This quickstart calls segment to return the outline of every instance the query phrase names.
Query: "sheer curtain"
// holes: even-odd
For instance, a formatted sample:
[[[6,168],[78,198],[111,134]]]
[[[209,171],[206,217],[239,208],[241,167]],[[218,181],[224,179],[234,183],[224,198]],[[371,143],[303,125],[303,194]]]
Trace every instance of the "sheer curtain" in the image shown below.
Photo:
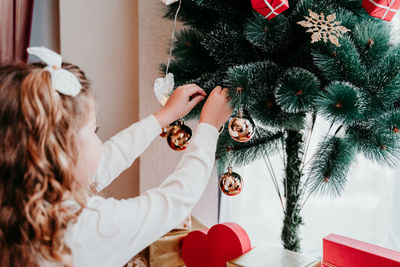
[[[0,3],[0,64],[15,62],[15,63],[22,62],[26,62],[28,57],[26,50],[29,44],[32,20],[33,6],[34,0],[1,0]]]
[[[375,164],[359,155],[354,163],[348,176],[348,180],[344,193],[338,198],[311,196],[301,212],[305,224],[301,227],[302,253],[318,257],[322,257],[322,238],[331,233],[336,233],[385,247],[400,251],[400,167],[393,169]],[[249,234],[253,246],[265,244],[282,247],[280,238],[283,216],[282,207],[265,164],[264,160],[260,159],[244,167],[233,169],[244,178],[244,188],[238,196],[229,197],[222,194],[220,202],[220,222],[234,221],[242,225]],[[310,155],[318,142],[318,138],[326,133],[329,126],[326,122],[319,119],[315,128],[308,155]],[[271,160],[278,180],[283,177],[283,164],[280,156],[273,156]],[[393,40],[400,43],[400,15],[393,22]]]

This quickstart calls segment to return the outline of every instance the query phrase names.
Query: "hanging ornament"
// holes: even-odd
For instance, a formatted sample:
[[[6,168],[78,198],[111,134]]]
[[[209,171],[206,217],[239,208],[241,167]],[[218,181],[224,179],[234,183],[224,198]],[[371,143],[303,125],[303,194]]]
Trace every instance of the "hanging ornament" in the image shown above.
[[[396,14],[400,12],[400,0],[363,0],[362,5],[367,12],[373,17],[374,17],[391,22],[393,18],[394,18]]]
[[[289,6],[288,0],[251,0],[253,9],[262,15],[267,19],[271,19],[275,17],[290,7]]]
[[[168,100],[174,89],[175,84],[174,77],[173,73],[169,73],[169,67],[171,60],[173,47],[174,47],[175,36],[175,32],[177,23],[177,17],[180,10],[182,0],[162,0],[167,6],[175,2],[179,1],[179,5],[175,14],[174,22],[171,37],[171,42],[168,60],[165,73],[165,77],[157,78],[154,83],[154,92],[157,99],[162,106],[164,106]]]
[[[173,150],[178,151],[182,151],[186,149],[187,145],[188,145],[192,135],[192,131],[191,130],[188,126],[184,125],[183,119],[174,122],[169,125],[169,126],[162,128],[162,132],[160,136],[167,139],[168,144]]]
[[[162,106],[164,106],[168,100],[173,91],[175,83],[174,82],[174,75],[171,73],[167,73],[165,77],[163,78],[157,78],[155,82],[154,83],[154,92],[157,99]]]
[[[225,195],[232,196],[238,195],[242,190],[243,186],[243,181],[241,177],[238,173],[234,172],[233,173],[233,169],[230,165],[228,168],[228,172],[225,173],[220,177],[219,182],[219,187],[220,189]]]
[[[318,14],[310,10],[309,11],[309,17],[305,16],[306,20],[297,22],[297,23],[306,28],[310,28],[306,32],[312,33],[311,38],[311,43],[318,42],[322,40],[326,43],[328,40],[332,43],[338,47],[340,47],[339,39],[338,38],[342,36],[342,34],[349,32],[350,30],[343,26],[342,26],[340,21],[336,21],[336,14],[334,13],[329,15],[325,17],[323,13]]]
[[[157,78],[154,83],[154,92],[157,99],[162,106],[166,104],[175,87],[174,77],[173,73],[168,72],[175,40],[175,33],[177,22],[177,17],[181,6],[182,0],[163,0],[161,1],[167,5],[180,1],[175,15],[173,28],[171,36],[171,44],[169,53],[168,62],[166,68],[165,77]],[[162,129],[161,137],[166,137],[168,145],[175,151],[181,151],[185,150],[188,145],[192,135],[192,132],[190,128],[184,124],[182,118],[180,120],[169,125],[169,126]]]
[[[167,142],[168,144],[173,150],[178,151],[182,151],[186,149],[188,145],[192,135],[192,131],[189,127],[184,124],[183,120],[179,120],[176,125],[172,125],[169,129],[167,135]]]
[[[171,125],[163,128],[162,129],[162,133],[160,135],[161,137],[166,138],[170,129],[171,129]]]
[[[176,126],[179,124],[179,119],[178,121],[174,121],[174,122],[167,126],[162,128],[162,133],[160,135],[161,137],[166,138],[171,130]]]
[[[254,122],[250,116],[246,113],[244,114],[242,109],[240,109],[238,113],[238,116],[232,117],[229,122],[228,130],[230,135],[235,141],[242,142],[246,142],[250,140],[253,136],[255,132],[256,127]]]

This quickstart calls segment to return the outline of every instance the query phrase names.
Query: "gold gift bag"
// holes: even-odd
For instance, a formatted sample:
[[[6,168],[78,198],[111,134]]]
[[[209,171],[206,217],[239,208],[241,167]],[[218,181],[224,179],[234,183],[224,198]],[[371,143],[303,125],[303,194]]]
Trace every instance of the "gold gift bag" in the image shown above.
[[[181,256],[181,247],[183,238],[190,232],[194,230],[202,229],[207,228],[196,219],[197,218],[192,217],[192,228],[187,230],[173,230],[162,237],[150,245],[149,252],[149,259],[150,267],[176,267],[185,266],[185,265]]]

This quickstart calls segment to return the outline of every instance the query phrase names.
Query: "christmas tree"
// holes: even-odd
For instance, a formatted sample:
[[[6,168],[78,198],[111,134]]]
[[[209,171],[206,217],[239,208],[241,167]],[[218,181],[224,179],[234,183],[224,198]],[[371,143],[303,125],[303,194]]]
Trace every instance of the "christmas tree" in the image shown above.
[[[346,176],[357,153],[361,153],[371,160],[387,166],[394,166],[399,157],[400,105],[400,46],[390,43],[390,23],[370,15],[363,6],[361,0],[289,0],[287,9],[274,17],[266,18],[252,7],[256,0],[183,0],[168,6],[165,17],[172,19],[181,3],[178,19],[186,26],[177,34],[169,71],[175,75],[175,86],[193,82],[209,92],[217,85],[229,88],[232,105],[238,116],[245,116],[257,126],[253,137],[246,142],[236,142],[226,129],[220,136],[216,155],[220,175],[224,173],[228,166],[241,166],[260,158],[267,159],[276,152],[282,156],[285,176],[281,178],[283,191],[281,198],[284,215],[281,239],[285,248],[295,251],[300,250],[299,226],[303,223],[300,212],[309,194],[325,194],[336,196],[342,192],[346,183]],[[308,145],[318,116],[330,122],[329,132],[320,137],[317,151],[308,151]],[[203,106],[199,105],[185,119],[197,118]],[[307,161],[306,152],[311,154]]]

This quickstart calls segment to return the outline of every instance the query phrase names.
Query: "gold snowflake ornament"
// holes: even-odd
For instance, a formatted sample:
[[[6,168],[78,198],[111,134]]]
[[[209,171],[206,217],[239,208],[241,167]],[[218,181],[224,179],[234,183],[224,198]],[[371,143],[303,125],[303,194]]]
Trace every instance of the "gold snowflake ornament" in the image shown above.
[[[318,14],[316,13],[309,9],[309,17],[305,15],[305,20],[297,22],[297,23],[306,28],[310,28],[306,32],[312,33],[311,40],[311,44],[322,40],[326,43],[328,40],[332,43],[339,47],[340,45],[338,37],[340,37],[345,33],[349,32],[350,30],[343,26],[342,26],[340,21],[336,21],[336,14],[334,13],[325,17],[324,13]]]

